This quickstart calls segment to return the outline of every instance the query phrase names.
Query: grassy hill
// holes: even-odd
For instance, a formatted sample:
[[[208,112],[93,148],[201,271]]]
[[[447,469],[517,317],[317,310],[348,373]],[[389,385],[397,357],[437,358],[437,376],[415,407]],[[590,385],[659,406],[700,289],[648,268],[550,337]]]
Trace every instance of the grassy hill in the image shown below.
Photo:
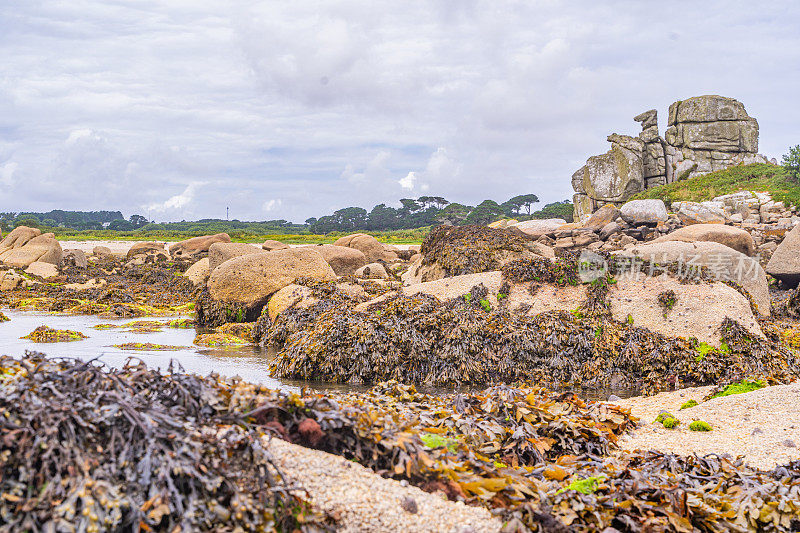
[[[649,189],[633,197],[632,199],[661,199],[668,204],[679,201],[706,201],[718,196],[745,190],[757,192],[769,192],[774,200],[783,202],[787,205],[800,206],[800,183],[789,178],[781,166],[769,164],[751,164],[731,167],[727,169]]]

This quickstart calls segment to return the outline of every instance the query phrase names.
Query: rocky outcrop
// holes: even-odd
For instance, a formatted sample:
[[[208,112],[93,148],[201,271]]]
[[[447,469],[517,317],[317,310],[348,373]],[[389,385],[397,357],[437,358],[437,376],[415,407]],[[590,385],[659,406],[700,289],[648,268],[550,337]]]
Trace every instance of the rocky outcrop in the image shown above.
[[[335,281],[336,275],[328,264],[318,252],[308,248],[294,248],[290,249],[251,254],[233,258],[213,269],[208,281],[209,296],[215,301],[225,304],[241,305],[248,309],[255,309],[264,305],[272,294],[302,277],[323,281]]]
[[[739,228],[718,224],[695,224],[690,225],[658,238],[651,242],[655,243],[671,241],[694,242],[716,242],[725,245],[746,255],[751,257],[755,255],[756,251],[756,246],[753,238],[748,231]]]
[[[766,267],[766,271],[771,275],[779,280],[785,285],[792,288],[797,287],[800,282],[800,225],[797,225],[787,234],[781,243],[777,247],[773,253]]]
[[[712,278],[721,281],[732,281],[740,285],[749,292],[761,315],[770,316],[770,300],[766,274],[757,261],[725,245],[715,242],[692,242],[670,241],[664,242],[632,245],[617,253],[618,255],[637,258],[650,263],[656,268],[662,268],[671,263],[676,264],[680,276],[686,279],[695,278],[700,274],[700,268],[705,267]]]
[[[354,274],[360,268],[368,263],[367,259],[364,253],[357,249],[348,247],[328,244],[321,244],[303,248],[309,248],[321,254],[324,259],[332,268],[337,276],[345,276]]]
[[[634,120],[641,123],[642,130],[638,138],[614,134],[607,137],[612,147],[606,154],[590,157],[585,165],[572,176],[574,195],[574,217],[576,221],[608,202],[619,204],[645,189],[741,164],[767,162],[767,158],[758,154],[758,122],[746,113],[743,105],[735,99],[714,95],[706,95],[675,102],[669,108],[668,127],[663,138],[659,134],[656,110],[650,110],[635,116]]]
[[[58,276],[59,274],[58,268],[54,264],[40,261],[35,261],[28,266],[25,270],[25,273],[45,279],[49,279]]]
[[[389,276],[384,266],[380,263],[371,263],[356,270],[355,275],[358,277],[366,279],[380,279],[385,280],[389,278]]]
[[[134,244],[128,251],[126,255],[126,259],[130,259],[137,255],[143,254],[147,255],[156,254],[154,255],[162,254],[166,259],[167,255],[167,252],[162,243],[156,242],[140,242]]]
[[[267,251],[246,243],[213,243],[209,248],[208,255],[210,272],[212,272],[221,264],[233,258],[253,254],[258,254],[267,253]]]
[[[612,134],[608,138],[612,148],[606,153],[588,158],[586,165],[573,174],[572,185],[576,193],[573,199],[575,207],[575,220],[579,220],[585,214],[594,212],[601,204],[609,203],[620,204],[645,188],[642,159],[645,145],[639,138],[622,135]]]
[[[390,250],[387,250],[376,238],[366,234],[360,233],[338,238],[333,244],[335,246],[340,246],[352,248],[359,250],[366,256],[367,262],[371,263],[380,261],[393,262],[398,259],[397,254]]]
[[[186,270],[184,276],[190,280],[195,286],[205,284],[210,274],[209,260],[208,256],[199,260]]]
[[[279,241],[275,240],[268,239],[262,243],[262,249],[269,251],[277,250],[282,249],[287,249],[291,247],[286,244]]]
[[[169,252],[174,259],[197,259],[207,254],[211,245],[215,243],[231,243],[230,236],[226,233],[219,233],[219,234],[200,236],[181,241],[169,247]]]
[[[26,268],[36,261],[58,265],[62,260],[62,250],[53,233],[40,234],[39,231],[31,228],[19,227],[12,231],[0,244],[0,257],[0,261],[8,266],[16,268]],[[18,233],[14,233],[18,230],[23,230]]]
[[[635,200],[627,202],[620,208],[620,215],[623,220],[629,224],[636,225],[656,225],[667,220],[668,216],[665,204],[662,200],[652,199],[646,200]]]
[[[61,264],[66,267],[73,266],[71,267],[86,268],[88,265],[88,261],[84,252],[79,249],[71,249],[63,251]]]

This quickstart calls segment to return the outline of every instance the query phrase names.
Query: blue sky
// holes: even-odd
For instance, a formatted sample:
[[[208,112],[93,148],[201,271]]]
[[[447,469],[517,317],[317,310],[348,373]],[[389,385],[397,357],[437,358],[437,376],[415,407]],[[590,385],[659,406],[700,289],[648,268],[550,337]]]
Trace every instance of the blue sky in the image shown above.
[[[570,176],[588,157],[607,150],[606,136],[612,132],[638,134],[633,115],[656,107],[663,133],[669,103],[699,94],[720,94],[740,99],[761,125],[760,152],[775,158],[800,141],[800,5],[796,2],[489,1],[365,2],[281,2],[109,0],[4,0],[0,5],[0,210],[108,209],[145,214],[157,220],[175,220],[230,216],[245,220],[286,219],[300,221],[351,205],[366,207],[421,195],[438,195],[464,204],[534,192],[546,203],[571,197]]]

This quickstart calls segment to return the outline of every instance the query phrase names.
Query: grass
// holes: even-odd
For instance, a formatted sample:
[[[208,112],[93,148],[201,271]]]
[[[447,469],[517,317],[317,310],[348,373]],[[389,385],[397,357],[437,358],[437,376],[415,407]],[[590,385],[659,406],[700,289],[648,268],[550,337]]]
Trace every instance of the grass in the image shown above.
[[[753,381],[743,380],[741,382],[730,384],[722,391],[712,396],[711,399],[733,395],[746,393],[766,387],[766,383],[763,381]]]
[[[680,410],[688,409],[694,407],[698,405],[697,401],[693,399],[691,399],[681,405]]]
[[[667,204],[680,201],[692,201],[697,202],[710,200],[714,197],[741,191],[769,192],[773,200],[782,201],[787,205],[800,206],[800,183],[791,179],[781,166],[769,164],[752,164],[731,167],[727,169],[649,189],[633,197],[632,199],[661,199]]]
[[[707,432],[714,430],[711,425],[701,420],[697,420],[690,423],[689,428],[690,431]]]

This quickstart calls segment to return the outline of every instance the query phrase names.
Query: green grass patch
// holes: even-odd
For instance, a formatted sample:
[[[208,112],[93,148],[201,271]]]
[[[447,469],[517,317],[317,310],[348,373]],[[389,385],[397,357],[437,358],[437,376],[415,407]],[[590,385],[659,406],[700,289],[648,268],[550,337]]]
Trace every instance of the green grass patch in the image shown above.
[[[711,399],[733,395],[746,393],[766,387],[766,383],[763,381],[753,381],[743,380],[741,382],[730,384],[721,391],[713,395]]]
[[[708,432],[713,430],[712,426],[706,422],[701,420],[697,420],[690,423],[689,428],[690,431],[703,432]]]
[[[697,202],[709,200],[715,197],[741,191],[768,192],[774,201],[782,201],[787,205],[800,206],[800,184],[792,179],[781,166],[769,164],[736,165],[730,168],[652,188],[636,195],[631,199],[660,199],[669,204],[680,201],[690,201]]]
[[[688,400],[688,401],[681,405],[680,410],[688,409],[698,405],[698,402],[693,399]]]

